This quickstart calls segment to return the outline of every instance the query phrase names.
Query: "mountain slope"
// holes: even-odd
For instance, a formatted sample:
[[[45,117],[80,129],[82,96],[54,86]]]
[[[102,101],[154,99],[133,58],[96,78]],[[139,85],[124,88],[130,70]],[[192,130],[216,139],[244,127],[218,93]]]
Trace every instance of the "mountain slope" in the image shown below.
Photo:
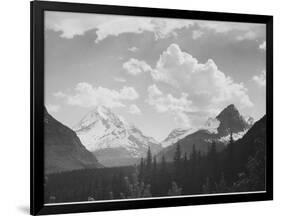
[[[136,127],[127,123],[123,119],[112,112],[109,108],[103,106],[99,106],[87,114],[74,128],[83,145],[90,151],[94,153],[102,164],[106,166],[117,166],[130,165],[136,163],[140,158],[145,156],[146,153],[149,147],[153,154],[159,153],[162,147],[158,142],[151,137],[146,136]]]
[[[257,150],[261,150],[257,148],[262,148],[264,152],[265,151],[266,141],[266,116],[264,116],[254,124],[243,137],[235,142],[235,146],[234,153],[238,156],[234,159],[236,159],[236,164],[246,164],[249,158],[249,156],[254,156]]]
[[[86,149],[81,143],[74,131],[73,131],[56,120],[48,113],[45,108],[44,119],[44,137],[45,171],[46,174],[65,171],[87,168],[91,168],[102,167],[98,162],[95,156]]]
[[[164,139],[161,143],[163,147],[167,147],[175,143],[179,140],[187,136],[187,135],[191,133],[191,129],[177,128],[173,130],[172,130],[167,137],[167,138]]]
[[[229,139],[230,132],[232,132],[234,136],[233,137],[237,139],[244,135],[252,125],[248,123],[253,121],[246,121],[244,117],[240,114],[236,107],[232,104],[224,109],[217,115],[215,119],[209,118],[204,127],[200,129],[195,132],[190,134],[179,140],[174,144],[163,149],[157,156],[158,160],[164,155],[167,161],[172,161],[177,142],[181,148],[183,153],[186,153],[188,157],[192,151],[193,144],[197,150],[202,153],[206,153],[208,151],[209,147],[214,140],[216,142],[216,146],[218,150],[222,150]]]

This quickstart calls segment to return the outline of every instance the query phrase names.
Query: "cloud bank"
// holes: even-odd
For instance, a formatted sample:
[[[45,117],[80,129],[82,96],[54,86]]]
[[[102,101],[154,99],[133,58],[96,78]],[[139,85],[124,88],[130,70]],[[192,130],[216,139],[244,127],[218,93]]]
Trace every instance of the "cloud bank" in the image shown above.
[[[63,12],[56,12],[48,11],[46,14],[45,25],[46,29],[51,29],[58,32],[61,32],[61,37],[70,39],[77,35],[81,35],[90,30],[96,30],[97,37],[95,40],[96,44],[110,36],[118,36],[125,33],[132,33],[139,34],[145,32],[152,32],[154,35],[156,40],[166,38],[172,36],[177,36],[177,30],[184,28],[194,27],[198,30],[194,30],[192,35],[193,39],[200,38],[205,31],[210,31],[217,34],[223,34],[236,32],[235,36],[237,40],[253,40],[260,36],[261,33],[259,28],[261,24],[234,23],[230,22],[206,21],[185,20],[179,19],[156,18],[128,16],[93,14],[79,13]]]
[[[53,95],[66,100],[67,104],[75,106],[86,107],[94,107],[99,105],[103,105],[110,108],[117,107],[125,107],[124,101],[129,101],[136,100],[139,96],[135,89],[131,87],[124,86],[121,90],[112,90],[104,87],[100,87],[94,88],[91,84],[84,82],[77,84],[72,94],[62,93],[64,92],[58,92]]]

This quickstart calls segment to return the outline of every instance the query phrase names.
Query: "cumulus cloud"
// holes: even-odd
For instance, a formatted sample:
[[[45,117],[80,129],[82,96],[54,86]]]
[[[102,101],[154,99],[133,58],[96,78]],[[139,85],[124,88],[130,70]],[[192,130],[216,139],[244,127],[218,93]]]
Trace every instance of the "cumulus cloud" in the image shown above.
[[[130,112],[128,113],[139,115],[141,114],[141,110],[140,109],[137,105],[133,104],[131,106],[130,104],[128,111]]]
[[[240,108],[250,107],[254,106],[247,93],[247,89],[243,83],[235,83],[231,77],[227,76],[221,71],[218,68],[214,61],[210,59],[205,63],[201,63],[194,57],[188,53],[181,50],[177,44],[171,44],[160,56],[155,68],[151,68],[147,63],[143,62],[154,80],[159,83],[165,83],[182,92],[179,98],[177,98],[170,94],[165,94],[155,85],[150,86],[148,89],[148,98],[147,102],[159,112],[172,112],[178,119],[183,118],[185,123],[197,120],[203,115],[196,115],[204,112],[204,116],[216,114],[220,110],[231,103],[233,103]]]
[[[266,74],[264,69],[261,73],[261,74],[253,76],[252,80],[253,78],[253,80],[258,86],[263,87],[266,85]]]
[[[152,70],[152,68],[144,61],[139,60],[132,58],[131,59],[124,63],[123,62],[123,67],[128,73],[132,75],[136,75],[140,74],[144,72],[148,72]]]
[[[159,82],[164,82],[174,87],[183,89],[188,93],[193,101],[200,101],[202,106],[205,101],[205,105],[212,104],[222,104],[227,105],[227,103],[234,103],[241,107],[252,106],[252,102],[247,94],[247,90],[243,83],[235,83],[231,78],[227,76],[221,71],[218,68],[214,61],[210,59],[205,63],[199,63],[197,59],[188,53],[181,50],[177,44],[171,44],[161,55],[156,65],[156,67],[152,72],[152,77]],[[204,97],[204,100],[199,100]]]
[[[103,105],[110,108],[115,107],[123,107],[125,106],[123,102],[127,100],[131,101],[137,99],[139,96],[135,89],[133,87],[129,87],[125,86],[122,89],[118,90],[112,90],[107,88],[101,87],[94,87],[90,84],[85,82],[82,82],[77,84],[74,90],[74,94],[65,94],[67,93],[59,94],[55,94],[61,98],[64,98],[69,105],[84,107],[94,107],[99,105]]]
[[[179,98],[175,97],[171,94],[163,94],[155,84],[152,85],[147,88],[148,96],[148,97],[146,102],[153,107],[156,111],[160,113],[164,113],[166,112],[171,114],[177,122],[183,126],[188,127],[190,126],[190,120],[187,114],[188,111],[191,111],[191,107],[192,103],[188,98],[188,94],[184,93],[183,92]]]
[[[47,104],[46,107],[48,111],[48,112],[53,113],[57,113],[60,109],[61,107],[59,105],[51,104]]]
[[[259,45],[259,49],[264,50],[266,50],[266,41],[264,41]]]

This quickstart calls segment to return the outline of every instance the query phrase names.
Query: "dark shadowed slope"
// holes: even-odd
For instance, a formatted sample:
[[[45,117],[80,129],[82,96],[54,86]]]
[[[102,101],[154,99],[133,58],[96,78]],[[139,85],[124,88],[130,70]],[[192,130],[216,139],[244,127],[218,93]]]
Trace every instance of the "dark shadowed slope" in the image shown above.
[[[45,165],[45,172],[46,174],[50,173],[81,169],[86,168],[94,168],[103,167],[98,162],[95,156],[91,153],[81,144],[80,140],[77,136],[76,133],[56,120],[49,114],[45,107],[44,120],[44,143]]]

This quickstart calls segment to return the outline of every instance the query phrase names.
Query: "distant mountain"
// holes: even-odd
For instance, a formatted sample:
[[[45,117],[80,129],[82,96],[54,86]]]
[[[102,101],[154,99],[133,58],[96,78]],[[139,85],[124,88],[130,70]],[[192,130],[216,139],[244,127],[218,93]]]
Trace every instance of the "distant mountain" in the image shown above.
[[[99,106],[87,114],[74,128],[82,143],[88,150],[94,153],[102,164],[106,166],[116,166],[131,165],[137,162],[142,157],[144,157],[149,147],[153,154],[157,154],[162,148],[160,144],[153,138],[144,135],[138,128],[133,125],[129,124],[123,119],[112,112],[109,108],[103,106]]]
[[[167,138],[164,139],[161,143],[163,147],[167,147],[175,143],[179,140],[183,138],[189,134],[190,134],[191,130],[192,129],[177,128],[173,130],[172,130],[167,137]]]
[[[214,140],[217,146],[217,150],[222,150],[225,146],[225,144],[229,141],[230,137],[230,132],[232,132],[234,140],[241,138],[248,130],[253,124],[253,118],[249,117],[245,118],[241,115],[236,107],[232,104],[223,109],[215,118],[209,118],[205,124],[202,128],[194,132],[189,133],[185,136],[173,144],[163,149],[157,156],[158,161],[164,155],[167,161],[172,161],[173,157],[177,144],[179,144],[181,148],[183,153],[186,153],[188,157],[192,150],[194,144],[196,149],[202,153],[206,153],[209,147]]]
[[[81,143],[74,131],[67,127],[62,124],[51,116],[45,108],[44,117],[44,144],[45,172],[46,174],[58,172],[74,170],[86,168],[92,168],[103,167],[97,160],[95,156],[86,149]]]

